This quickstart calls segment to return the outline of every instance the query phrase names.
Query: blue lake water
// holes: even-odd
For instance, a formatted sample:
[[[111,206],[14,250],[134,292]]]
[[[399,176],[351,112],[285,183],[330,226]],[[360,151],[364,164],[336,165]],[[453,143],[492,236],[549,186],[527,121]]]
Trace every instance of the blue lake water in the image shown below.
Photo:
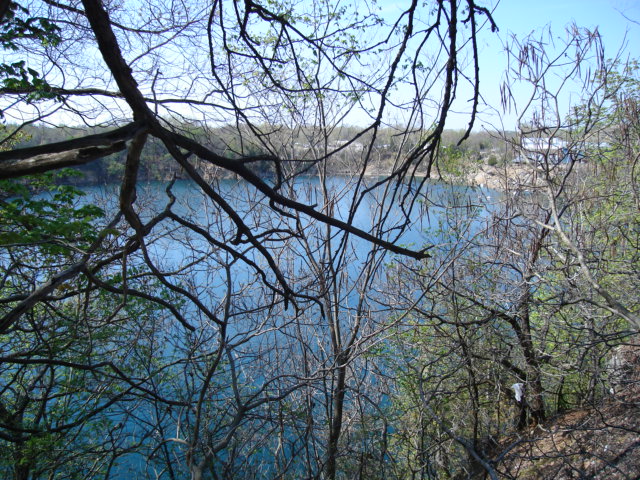
[[[365,298],[367,318],[361,327],[363,336],[374,332],[390,314],[384,296],[385,267],[393,263],[394,256],[380,251],[368,241],[326,226],[308,217],[290,218],[271,209],[263,196],[246,182],[220,179],[214,188],[242,219],[267,250],[270,259],[243,236],[238,243],[237,230],[224,210],[205,196],[194,182],[178,181],[170,189],[176,200],[172,210],[179,217],[197,226],[196,230],[187,228],[172,220],[166,220],[153,229],[145,249],[155,268],[165,273],[169,283],[193,295],[194,299],[180,306],[180,311],[197,332],[189,333],[168,315],[163,340],[152,346],[159,362],[189,358],[215,351],[222,340],[228,345],[231,357],[222,362],[209,388],[210,417],[206,426],[212,442],[220,441],[229,431],[235,394],[229,379],[236,374],[243,398],[250,398],[255,390],[274,394],[287,388],[298,377],[308,374],[299,359],[309,357],[309,368],[319,371],[331,365],[330,332],[319,303],[304,298],[318,295],[321,289],[316,273],[318,267],[332,266],[338,275],[330,280],[339,328],[346,332],[360,322],[358,306]],[[498,194],[489,190],[431,182],[409,211],[409,228],[401,229],[407,211],[396,205],[390,207],[385,221],[377,233],[386,240],[418,250],[427,245],[437,245],[439,250],[455,249],[461,238],[480,235]],[[132,445],[143,438],[139,453],[126,454],[114,464],[112,479],[153,477],[158,465],[145,458],[151,450],[158,457],[163,447],[178,463],[184,454],[182,445],[175,442],[163,443],[166,438],[188,435],[177,427],[193,419],[188,409],[159,412],[152,403],[143,403],[132,413],[110,412],[113,423],[123,424],[118,434],[123,446]],[[329,202],[325,202],[322,186],[316,176],[296,179],[288,193],[304,204],[323,206],[337,219],[348,221],[353,187],[343,177],[333,177],[326,182]],[[203,381],[203,373],[197,370],[195,362],[177,364],[163,393],[194,404]],[[169,198],[164,181],[139,185],[136,208],[145,223],[166,209]],[[352,225],[368,232],[380,217],[385,199],[372,193],[361,202],[351,221]],[[102,187],[86,187],[84,201],[98,204],[106,211],[107,221],[116,213],[118,186],[109,185]],[[297,296],[297,308],[284,309],[282,304],[270,305],[279,296],[272,291],[281,287],[270,265],[270,260],[278,268]],[[363,269],[372,255],[381,267],[374,280],[363,283]],[[231,296],[233,300],[224,330],[204,314],[205,310],[221,319],[225,313],[225,300]],[[291,439],[290,452],[304,448],[292,425],[284,437]],[[315,410],[322,417],[323,398],[319,388]],[[129,266],[144,263],[141,253],[137,252],[129,261]],[[232,247],[244,257],[234,258],[224,247]],[[223,463],[230,453],[221,450],[216,461]],[[261,462],[273,453],[264,451],[254,458]],[[265,279],[274,289],[263,288]],[[261,422],[258,416],[254,421],[256,430]],[[366,376],[366,368],[355,375]],[[148,425],[162,425],[161,431]],[[197,233],[197,228],[211,237]]]

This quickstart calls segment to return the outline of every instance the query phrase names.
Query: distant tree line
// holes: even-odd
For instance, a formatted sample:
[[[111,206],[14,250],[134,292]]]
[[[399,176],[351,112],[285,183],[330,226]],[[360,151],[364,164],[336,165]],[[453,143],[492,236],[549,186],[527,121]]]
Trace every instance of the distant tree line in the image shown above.
[[[355,145],[347,143],[357,128],[342,127],[323,142],[327,145],[311,144],[308,139],[315,137],[312,129],[297,133],[281,128],[279,149],[281,156],[298,165],[299,170],[305,170],[305,160],[312,160],[320,147],[336,150],[328,159],[329,173],[338,174],[348,173],[361,166],[363,143],[369,141],[366,136]],[[268,150],[247,131],[239,131],[231,126],[214,128],[181,126],[177,125],[179,129],[220,155],[230,159],[251,159],[247,166],[258,175],[275,176],[276,172],[272,163],[267,160]],[[440,147],[440,168],[447,173],[460,174],[463,166],[485,161],[501,155],[507,145],[501,136],[487,132],[472,132],[463,144],[458,144],[465,131],[444,130]],[[173,178],[184,179],[189,177],[172,159],[171,155],[159,139],[150,139],[142,150],[139,179],[143,181],[166,180]],[[23,125],[14,144],[16,148],[32,147],[70,140],[81,136],[95,134],[105,131],[105,129],[40,125]],[[76,168],[83,175],[66,177],[65,181],[76,184],[115,183],[121,178],[126,160],[126,152],[118,152]],[[399,128],[380,129],[373,148],[376,155],[372,163],[376,174],[383,174],[391,168],[394,156],[398,154],[407,155],[421,137],[416,133],[401,143],[396,138]],[[210,178],[222,178],[230,176],[229,172],[218,169],[207,169],[206,164],[200,164],[203,173]],[[9,125],[4,127],[6,133],[14,131],[16,127]]]

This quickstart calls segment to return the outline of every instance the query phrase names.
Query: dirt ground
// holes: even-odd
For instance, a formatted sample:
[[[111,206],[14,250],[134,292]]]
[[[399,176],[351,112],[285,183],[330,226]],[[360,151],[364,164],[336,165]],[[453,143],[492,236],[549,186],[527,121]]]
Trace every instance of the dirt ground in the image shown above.
[[[551,419],[544,424],[525,434],[505,439],[501,444],[501,452],[496,459],[496,470],[501,478],[524,479],[609,479],[614,480],[625,479],[640,480],[640,345],[618,347],[615,355],[616,369],[609,396],[597,406],[570,411]]]

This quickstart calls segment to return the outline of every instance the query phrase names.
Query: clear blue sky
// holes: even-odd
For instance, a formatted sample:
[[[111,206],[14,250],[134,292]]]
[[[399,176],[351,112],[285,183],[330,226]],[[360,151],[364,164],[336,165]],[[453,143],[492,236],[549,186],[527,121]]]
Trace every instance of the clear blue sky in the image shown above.
[[[487,27],[481,34],[479,40],[481,90],[486,103],[497,110],[500,106],[500,87],[507,64],[503,44],[512,34],[523,37],[531,33],[539,33],[549,26],[556,38],[565,37],[564,28],[573,23],[579,26],[598,30],[603,38],[606,48],[606,57],[614,57],[624,47],[624,57],[640,59],[640,0],[476,0],[477,4],[493,10],[495,20],[500,30],[497,34],[491,33]],[[468,122],[469,99],[471,95],[471,90],[462,88],[458,93],[459,109],[463,113],[450,115],[447,127],[452,128],[465,128]],[[407,6],[407,0],[377,0],[383,16],[387,12],[394,16]],[[483,124],[496,126],[499,122],[496,115],[490,116],[486,113],[476,123],[475,129],[481,129]],[[505,128],[512,129],[515,125],[515,116],[504,118]],[[355,114],[353,120],[354,124],[370,121],[369,117]],[[428,5],[433,5],[434,0],[429,0]],[[389,118],[390,123],[395,119]]]
[[[502,114],[501,109],[501,89],[507,64],[507,57],[504,44],[514,35],[521,39],[531,34],[539,38],[542,33],[550,30],[556,49],[568,38],[566,28],[574,24],[579,27],[599,32],[604,45],[606,58],[617,57],[622,50],[622,59],[632,58],[640,59],[640,0],[477,0],[476,4],[491,10],[500,32],[492,33],[486,26],[479,36],[480,74],[481,93],[488,107],[483,109],[483,115],[476,121],[475,129],[498,127],[502,121],[505,128],[514,129],[518,120],[515,114]],[[457,96],[456,112],[449,115],[447,128],[465,129],[469,120],[470,99],[473,95],[470,87],[461,82]],[[393,18],[406,7],[406,3],[395,0],[378,0],[382,14]],[[562,93],[561,108],[566,110],[573,101],[578,103],[583,84],[567,85],[567,92]],[[516,96],[520,101],[527,96],[527,92],[521,89]],[[555,46],[551,45],[546,49],[551,52]],[[472,68],[468,63],[465,68]],[[492,109],[500,110],[500,114]]]
[[[534,31],[549,24],[555,29],[560,29],[574,21],[579,26],[591,28],[598,27],[605,38],[616,44],[622,42],[625,30],[635,30],[635,38],[638,39],[638,33],[639,25],[631,23],[627,18],[636,22],[640,22],[640,2],[636,0],[535,0],[531,1],[517,0],[503,0],[496,6],[495,17],[502,30],[515,32],[520,34]]]
[[[497,106],[500,102],[500,93],[499,86],[505,66],[504,56],[502,52],[502,42],[512,34],[523,37],[529,34],[539,34],[546,28],[550,28],[555,38],[561,39],[567,37],[564,33],[565,28],[573,23],[580,27],[585,27],[593,30],[597,28],[605,44],[605,56],[609,58],[616,56],[619,50],[624,47],[624,58],[640,58],[640,0],[502,0],[494,3],[494,18],[500,30],[496,36],[484,34],[481,43],[481,84],[486,101]],[[462,118],[453,120],[451,127],[460,128],[464,126]],[[507,117],[506,124],[515,120]],[[490,2],[476,2],[485,5]]]

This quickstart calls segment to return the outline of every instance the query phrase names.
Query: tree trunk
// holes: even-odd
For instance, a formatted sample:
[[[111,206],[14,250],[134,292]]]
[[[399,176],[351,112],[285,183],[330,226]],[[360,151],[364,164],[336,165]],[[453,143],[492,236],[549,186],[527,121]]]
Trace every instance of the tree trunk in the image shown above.
[[[334,389],[333,410],[333,415],[330,422],[326,461],[325,466],[325,478],[329,480],[335,480],[336,476],[338,447],[342,426],[344,401],[345,396],[346,370],[346,366],[340,363],[337,372],[336,388]]]

